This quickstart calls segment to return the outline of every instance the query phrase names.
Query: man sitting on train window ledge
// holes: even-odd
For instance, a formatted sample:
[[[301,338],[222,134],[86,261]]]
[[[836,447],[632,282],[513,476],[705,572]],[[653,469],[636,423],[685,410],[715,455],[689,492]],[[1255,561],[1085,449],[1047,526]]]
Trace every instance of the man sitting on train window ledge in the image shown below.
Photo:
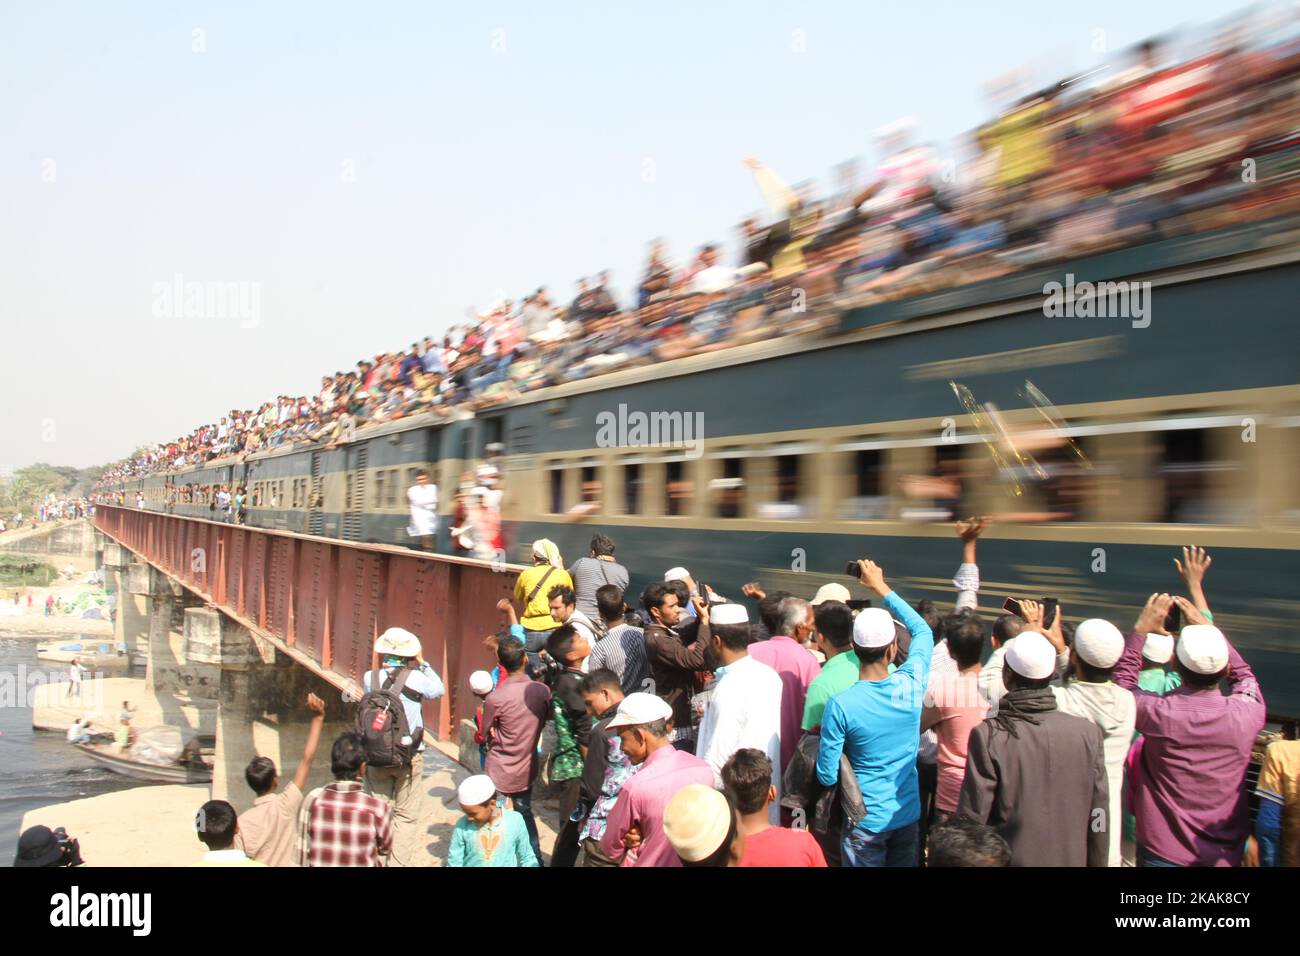
[[[418,540],[420,549],[426,551],[434,551],[438,530],[438,486],[431,481],[427,470],[421,469],[416,472],[415,482],[408,490],[407,494],[410,510],[410,525],[407,533]]]
[[[417,636],[402,628],[394,627],[386,630],[376,641],[375,652],[382,664],[379,671],[367,671],[362,680],[363,691],[367,693],[376,685],[377,675],[382,675],[384,686],[392,682],[402,668],[413,668],[402,691],[402,702],[413,740],[418,741],[417,751],[408,767],[372,767],[367,764],[365,778],[367,792],[379,796],[393,806],[392,829],[392,850],[388,866],[414,866],[421,862],[420,841],[423,794],[420,788],[423,775],[423,726],[422,701],[438,699],[444,694],[444,686],[438,675],[422,657],[422,645]],[[345,691],[344,700],[350,699]]]

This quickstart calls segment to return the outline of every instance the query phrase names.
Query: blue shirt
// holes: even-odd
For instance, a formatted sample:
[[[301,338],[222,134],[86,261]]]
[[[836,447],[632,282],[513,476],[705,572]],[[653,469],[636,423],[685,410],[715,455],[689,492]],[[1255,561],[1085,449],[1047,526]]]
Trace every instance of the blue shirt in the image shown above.
[[[915,823],[920,815],[916,761],[920,732],[920,722],[934,641],[929,625],[893,591],[885,597],[882,605],[908,628],[912,638],[906,662],[884,680],[856,682],[852,687],[829,700],[823,713],[816,770],[819,781],[826,787],[837,784],[841,752],[847,755],[857,778],[867,812],[859,827],[876,834]]]
[[[403,692],[400,696],[409,726],[415,736],[419,739],[418,729],[424,726],[421,703],[410,698],[404,691],[408,690],[419,695],[422,699],[431,700],[442,697],[445,690],[442,681],[426,661],[409,675]],[[367,671],[363,677],[363,690],[368,693],[372,688],[374,671]],[[382,668],[391,679],[395,676],[398,669],[393,667]],[[421,738],[419,748],[423,751],[424,745]]]

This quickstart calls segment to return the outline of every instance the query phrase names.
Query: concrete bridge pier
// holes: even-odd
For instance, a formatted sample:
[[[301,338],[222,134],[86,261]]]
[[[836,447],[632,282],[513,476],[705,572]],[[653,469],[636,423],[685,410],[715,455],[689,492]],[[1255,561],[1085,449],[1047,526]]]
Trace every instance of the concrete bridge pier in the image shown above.
[[[329,751],[336,736],[353,728],[353,709],[344,705],[339,690],[216,609],[192,606],[184,611],[184,656],[189,665],[214,668],[219,689],[216,722],[217,743],[211,798],[228,800],[239,813],[251,806],[254,796],[244,778],[245,767],[256,756],[267,756],[275,762],[283,787],[291,780],[302,754],[311,718],[306,702],[307,693],[316,693],[326,703],[326,721],[307,790],[331,781]]]

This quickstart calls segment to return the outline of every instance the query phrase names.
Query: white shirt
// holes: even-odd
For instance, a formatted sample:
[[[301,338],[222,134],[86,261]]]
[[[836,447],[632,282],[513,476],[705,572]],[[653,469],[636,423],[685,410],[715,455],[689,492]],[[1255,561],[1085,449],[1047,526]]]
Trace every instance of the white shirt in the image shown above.
[[[693,277],[692,290],[696,292],[707,293],[715,293],[725,291],[733,286],[735,281],[735,269],[719,265],[715,265],[701,270]]]
[[[438,490],[436,484],[431,482],[423,485],[415,484],[408,489],[408,500],[410,507],[411,526],[414,536],[437,535],[438,519]]]
[[[780,720],[783,683],[775,670],[747,655],[721,670],[698,731],[696,754],[713,768],[716,787],[722,787],[721,770],[728,759],[739,749],[752,748],[764,752],[772,763],[772,782],[777,791],[777,800],[769,804],[769,823],[779,826],[779,808],[781,792],[781,761]]]

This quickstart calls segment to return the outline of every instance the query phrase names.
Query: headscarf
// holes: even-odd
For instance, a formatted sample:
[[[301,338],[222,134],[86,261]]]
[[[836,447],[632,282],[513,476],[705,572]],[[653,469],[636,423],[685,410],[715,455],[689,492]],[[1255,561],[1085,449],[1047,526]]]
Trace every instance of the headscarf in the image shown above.
[[[1036,725],[1041,724],[1040,714],[1058,709],[1056,699],[1051,687],[1041,688],[1022,688],[1010,690],[1000,698],[998,715],[989,719],[1011,736],[1018,737],[1017,725],[1023,722]]]
[[[543,538],[535,541],[532,547],[532,553],[535,560],[543,560],[556,569],[563,569],[563,562],[558,548],[551,540]]]

